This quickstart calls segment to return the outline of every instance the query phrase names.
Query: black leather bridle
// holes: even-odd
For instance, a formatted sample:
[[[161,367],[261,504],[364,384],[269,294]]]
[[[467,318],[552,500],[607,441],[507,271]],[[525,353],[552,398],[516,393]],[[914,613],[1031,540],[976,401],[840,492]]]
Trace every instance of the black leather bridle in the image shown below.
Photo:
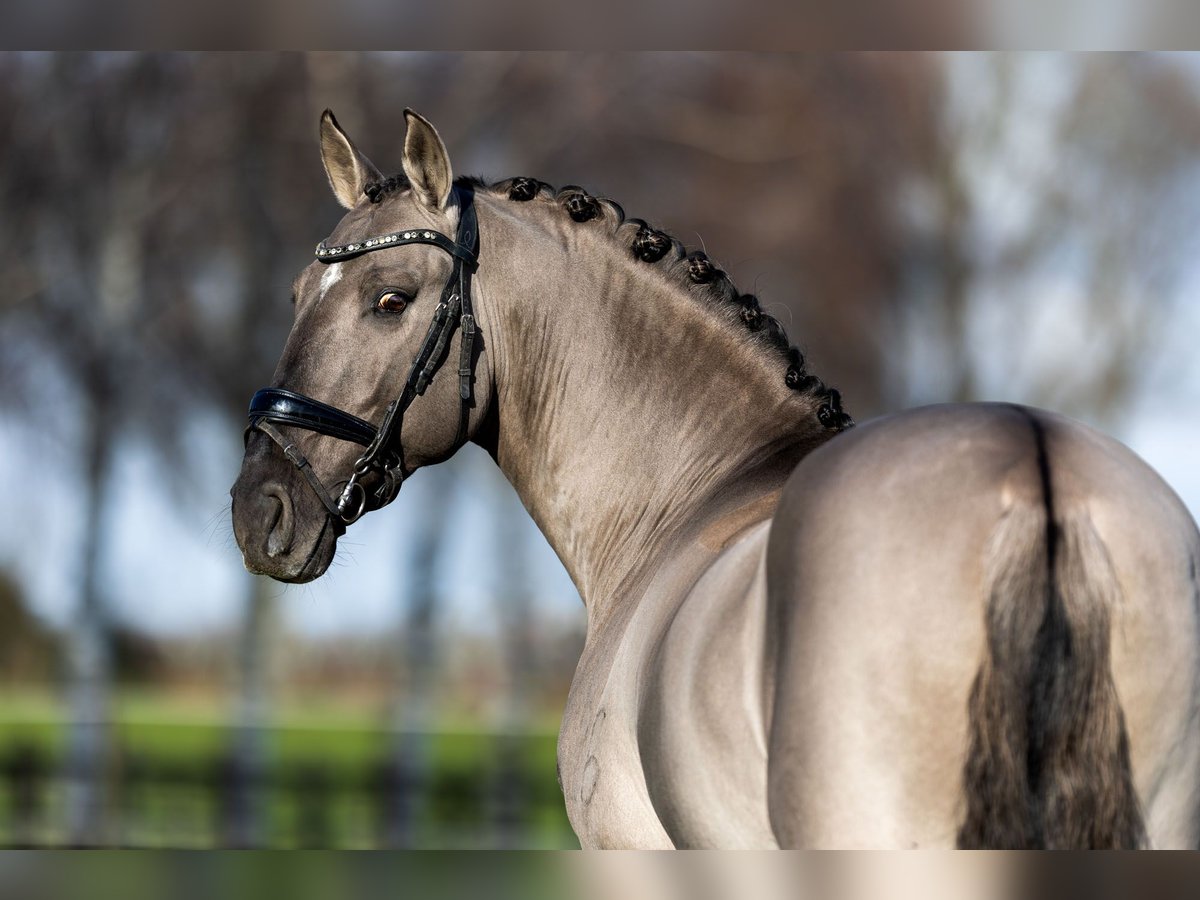
[[[338,534],[369,510],[385,506],[396,498],[406,474],[400,437],[404,414],[415,398],[424,393],[447,356],[450,338],[456,329],[461,329],[459,371],[460,416],[455,447],[465,442],[469,422],[477,329],[471,303],[470,278],[477,267],[478,229],[472,193],[469,188],[456,188],[461,214],[455,240],[430,229],[404,230],[339,246],[317,245],[316,260],[328,264],[407,244],[421,243],[434,245],[451,255],[454,264],[425,338],[413,362],[400,395],[387,408],[379,428],[336,407],[284,388],[264,388],[255,393],[250,403],[246,441],[253,430],[264,433],[282,448],[286,457],[297,466],[327,510]],[[365,446],[337,498],[327,490],[297,446],[280,432],[276,425],[296,427]],[[373,473],[381,480],[369,496],[361,481]]]

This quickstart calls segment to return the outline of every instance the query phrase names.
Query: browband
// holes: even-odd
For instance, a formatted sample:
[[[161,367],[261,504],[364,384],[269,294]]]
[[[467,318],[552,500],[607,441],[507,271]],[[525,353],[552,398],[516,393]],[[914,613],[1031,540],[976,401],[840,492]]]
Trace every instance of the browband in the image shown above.
[[[423,243],[436,245],[452,256],[466,262],[474,269],[477,265],[477,255],[469,248],[435,231],[420,229],[396,232],[343,245],[329,247],[323,241],[316,246],[315,254],[318,261],[327,264],[355,257],[371,251],[408,244]]]

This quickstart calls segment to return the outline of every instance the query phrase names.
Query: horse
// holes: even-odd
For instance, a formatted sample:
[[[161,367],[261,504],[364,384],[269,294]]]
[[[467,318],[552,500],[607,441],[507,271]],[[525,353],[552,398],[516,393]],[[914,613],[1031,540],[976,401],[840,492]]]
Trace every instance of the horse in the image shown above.
[[[248,570],[286,582],[308,582],[327,570],[345,527],[391,501],[413,470],[444,461],[470,440],[491,454],[568,570],[586,606],[587,637],[565,707],[558,745],[558,775],[571,825],[585,848],[1037,848],[1197,847],[1200,832],[1200,533],[1182,502],[1149,466],[1117,441],[1062,415],[1005,402],[915,408],[858,425],[754,296],[739,293],[716,263],[601,197],[523,177],[491,183],[454,176],[445,145],[429,121],[407,109],[401,172],[385,178],[326,110],[320,121],[320,153],[333,194],[347,212],[293,283],[294,322],[271,384],[252,399],[242,469],[231,491],[234,532]]]

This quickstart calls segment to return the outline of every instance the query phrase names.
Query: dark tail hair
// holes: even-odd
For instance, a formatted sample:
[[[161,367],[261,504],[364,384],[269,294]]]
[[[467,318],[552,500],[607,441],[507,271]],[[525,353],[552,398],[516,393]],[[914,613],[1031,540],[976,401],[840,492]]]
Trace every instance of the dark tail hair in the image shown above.
[[[1128,738],[1110,669],[1110,612],[1121,596],[1107,551],[1086,515],[1080,511],[1056,523],[1044,504],[1017,503],[997,526],[987,551],[984,580],[988,594],[986,656],[973,685],[969,701],[970,743],[965,769],[966,816],[957,836],[959,848],[1135,848],[1145,844],[1145,828],[1131,773]]]

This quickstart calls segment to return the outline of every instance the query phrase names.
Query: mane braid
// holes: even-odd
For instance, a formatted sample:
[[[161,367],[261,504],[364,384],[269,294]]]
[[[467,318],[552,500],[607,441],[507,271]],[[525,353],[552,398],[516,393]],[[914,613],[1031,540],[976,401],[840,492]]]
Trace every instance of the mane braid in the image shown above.
[[[692,288],[700,287],[714,300],[737,308],[740,319],[752,335],[785,363],[784,382],[788,388],[811,396],[820,401],[815,416],[827,430],[842,431],[854,426],[852,418],[843,408],[839,391],[826,385],[819,377],[806,371],[806,360],[799,348],[791,344],[783,327],[776,318],[763,311],[755,294],[739,294],[727,274],[699,250],[688,253],[679,241],[639,219],[627,219],[620,205],[606,198],[596,198],[579,186],[568,186],[556,192],[552,186],[537,179],[517,177],[490,184],[473,177],[459,177],[455,183],[460,186],[489,190],[513,202],[528,202],[543,196],[562,208],[574,222],[584,223],[598,219],[613,220],[618,228],[626,223],[638,226],[629,251],[640,261],[653,265],[667,259],[669,263],[681,263]],[[372,202],[408,184],[401,174],[367,186],[365,191]]]
[[[367,183],[364,187],[363,192],[372,204],[377,204],[387,195],[403,190],[409,186],[407,179],[403,174],[397,173],[379,180]]]

